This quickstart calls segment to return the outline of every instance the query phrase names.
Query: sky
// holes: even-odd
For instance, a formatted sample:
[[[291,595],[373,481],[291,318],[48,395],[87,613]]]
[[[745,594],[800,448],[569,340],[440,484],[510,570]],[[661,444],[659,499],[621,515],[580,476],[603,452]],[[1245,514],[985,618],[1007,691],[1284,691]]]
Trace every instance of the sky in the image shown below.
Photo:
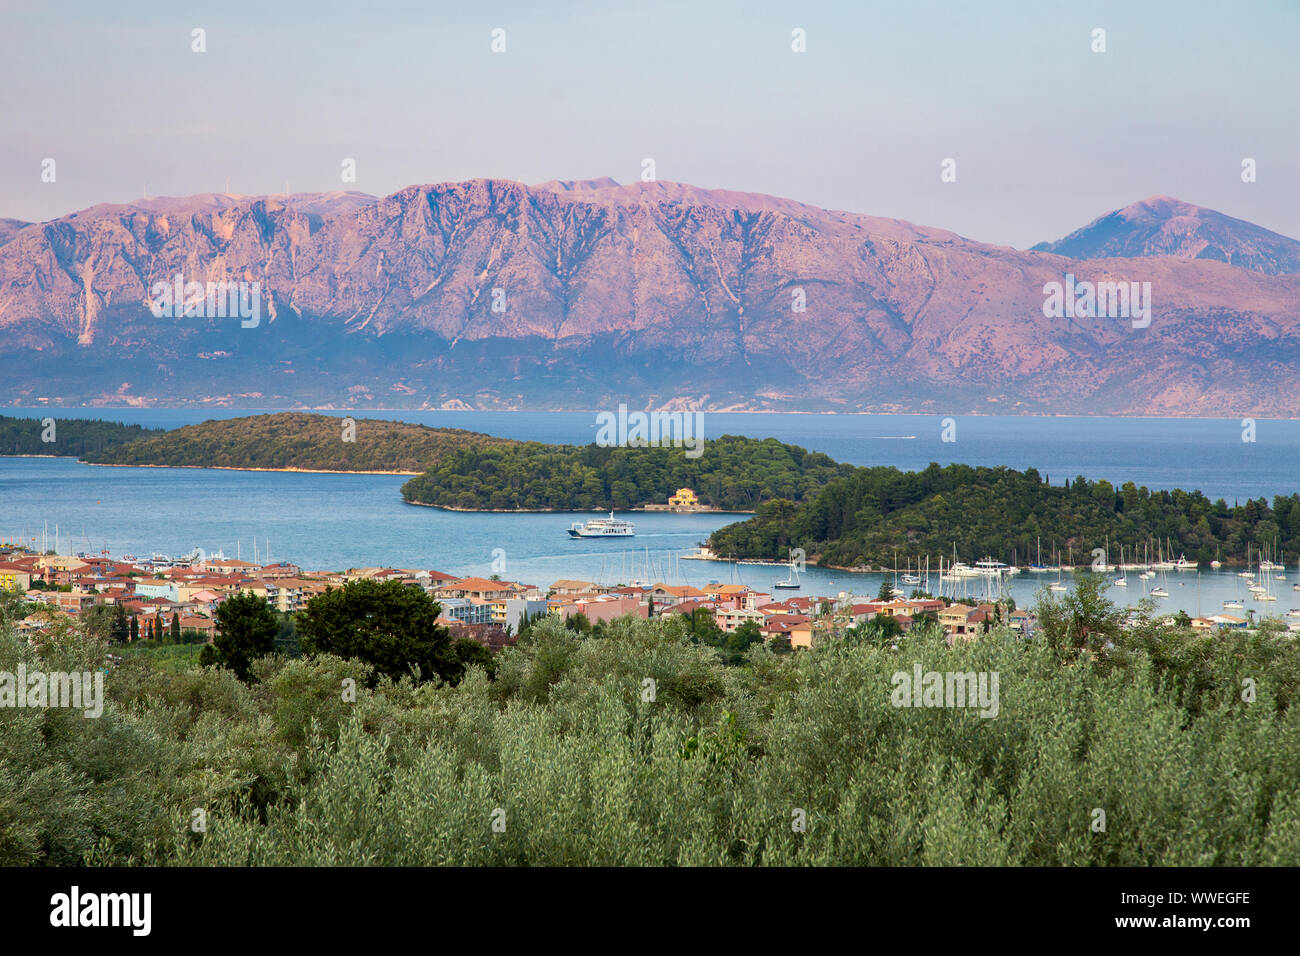
[[[653,158],[658,179],[788,197],[818,206],[903,219],[1018,248],[1062,236],[1105,213],[1154,194],[1171,195],[1300,239],[1299,0],[1152,0],[1117,2],[1034,0],[805,0],[757,3],[746,0],[338,2],[137,0],[0,2],[0,216],[42,222],[97,203],[211,192],[252,194],[353,189],[383,196],[408,185],[490,177],[527,182],[609,176],[625,184],[641,177],[643,159]],[[1257,181],[1241,182],[1245,157],[1256,160]],[[356,160],[356,182],[342,182],[343,160]],[[942,182],[942,162],[955,159],[956,181]],[[806,52],[791,49],[795,29],[805,30]],[[206,52],[193,52],[193,30],[203,29]],[[42,182],[44,160],[54,159],[55,182]],[[1092,51],[1096,28],[1105,30],[1105,53]],[[495,29],[504,30],[505,52],[491,50]]]

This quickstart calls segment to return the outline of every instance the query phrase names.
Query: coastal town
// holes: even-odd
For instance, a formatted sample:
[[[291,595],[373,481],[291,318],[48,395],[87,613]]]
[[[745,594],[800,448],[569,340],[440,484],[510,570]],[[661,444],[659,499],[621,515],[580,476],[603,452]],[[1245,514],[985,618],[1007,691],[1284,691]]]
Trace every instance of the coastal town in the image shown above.
[[[256,563],[217,555],[189,561],[160,557],[146,559],[87,554],[71,556],[0,545],[0,589],[21,593],[33,609],[16,623],[21,632],[39,631],[60,620],[75,621],[97,606],[121,607],[130,620],[131,638],[170,635],[190,643],[210,642],[216,630],[214,612],[221,603],[243,592],[261,597],[275,610],[287,614],[301,610],[314,596],[356,580],[395,581],[423,590],[441,607],[438,622],[455,636],[474,639],[495,652],[513,643],[525,622],[549,614],[566,621],[580,616],[593,625],[630,615],[643,619],[689,615],[697,622],[705,617],[726,634],[752,623],[763,640],[798,650],[883,616],[903,633],[924,619],[936,620],[949,637],[970,640],[999,622],[1028,637],[1035,621],[1031,612],[992,601],[965,602],[893,591],[888,596],[862,597],[843,592],[833,596],[800,595],[781,598],[747,585],[714,583],[699,587],[658,582],[611,586],[583,580],[556,580],[546,587],[491,577],[459,577],[433,569],[362,567],[339,571],[305,570],[290,562]]]

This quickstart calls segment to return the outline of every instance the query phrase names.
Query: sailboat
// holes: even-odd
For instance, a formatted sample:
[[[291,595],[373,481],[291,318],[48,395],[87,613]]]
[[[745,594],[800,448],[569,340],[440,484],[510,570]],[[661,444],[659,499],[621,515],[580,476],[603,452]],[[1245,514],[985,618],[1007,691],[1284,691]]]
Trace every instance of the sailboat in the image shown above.
[[[1032,573],[1044,573],[1049,569],[1041,563],[1041,537],[1037,539],[1037,559],[1035,563],[1030,566],[1029,571]]]
[[[1059,560],[1055,559],[1057,563],[1058,581],[1049,585],[1049,591],[1056,592],[1063,592],[1068,591],[1068,586],[1062,583],[1061,578],[1063,567],[1059,564]]]
[[[1234,609],[1238,610],[1243,608],[1244,606],[1240,593],[1240,580],[1235,585],[1235,593],[1233,598],[1223,602],[1223,609]]]
[[[796,563],[792,556],[789,565],[789,574],[786,580],[782,581],[774,582],[773,587],[777,589],[797,589],[801,587],[798,577],[798,572]]]
[[[1152,588],[1150,594],[1154,597],[1163,599],[1169,597],[1169,593],[1166,586],[1168,583],[1167,574],[1162,573],[1161,581],[1161,585]]]

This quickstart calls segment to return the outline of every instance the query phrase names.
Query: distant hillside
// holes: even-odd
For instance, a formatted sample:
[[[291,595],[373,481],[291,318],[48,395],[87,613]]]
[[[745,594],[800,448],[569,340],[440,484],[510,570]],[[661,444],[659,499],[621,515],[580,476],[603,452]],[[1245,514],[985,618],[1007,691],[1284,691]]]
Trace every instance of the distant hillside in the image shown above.
[[[471,447],[510,446],[513,441],[458,429],[437,429],[415,424],[367,419],[355,419],[355,441],[344,441],[344,421],[341,417],[293,412],[203,422],[82,456],[86,462],[100,464],[360,472],[366,471],[417,474],[448,456]]]
[[[1300,416],[1300,277],[1295,242],[1252,225],[1172,200],[1147,201],[1045,249],[1076,258],[985,244],[939,228],[816,207],[789,199],[659,181],[620,186],[607,179],[540,185],[480,179],[407,187],[381,199],[351,192],[289,196],[194,196],[98,206],[45,223],[0,226],[0,404],[130,403],[178,406],[543,409],[643,408],[909,412],[925,414],[1028,413]],[[1086,282],[1150,282],[1151,324],[1135,327],[1127,318],[1044,315],[1044,287],[1069,273]],[[249,326],[204,307],[204,316],[155,317],[150,298],[178,275],[187,281],[256,283],[259,318]]]
[[[534,442],[467,448],[445,458],[440,464],[402,486],[402,494],[409,503],[472,510],[518,510],[522,511],[628,509],[651,503],[663,504],[680,487],[691,487],[703,504],[724,510],[749,511],[771,498],[805,499],[835,477],[850,474],[853,466],[836,464],[830,457],[768,439],[723,436],[709,441],[702,455],[690,459],[682,449],[549,445]]]
[[[98,452],[154,434],[156,430],[115,422],[90,419],[62,418],[57,409],[51,409],[48,416],[53,420],[52,442],[43,439],[49,433],[43,419],[0,416],[0,455],[32,455],[81,456],[87,453]]]
[[[1155,196],[1107,214],[1058,241],[1039,243],[1032,250],[1050,252],[1076,259],[1131,258],[1156,256],[1219,261],[1240,268],[1272,275],[1300,273],[1300,242],[1251,223],[1165,196]]]

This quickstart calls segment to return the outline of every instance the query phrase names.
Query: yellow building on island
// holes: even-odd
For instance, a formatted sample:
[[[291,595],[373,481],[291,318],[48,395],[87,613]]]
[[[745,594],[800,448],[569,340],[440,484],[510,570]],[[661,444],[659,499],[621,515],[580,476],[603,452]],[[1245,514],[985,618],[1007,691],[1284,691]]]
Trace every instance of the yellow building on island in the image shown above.
[[[669,507],[674,508],[685,507],[690,508],[699,507],[699,502],[697,497],[691,488],[679,488],[675,495],[671,496],[669,500]]]

